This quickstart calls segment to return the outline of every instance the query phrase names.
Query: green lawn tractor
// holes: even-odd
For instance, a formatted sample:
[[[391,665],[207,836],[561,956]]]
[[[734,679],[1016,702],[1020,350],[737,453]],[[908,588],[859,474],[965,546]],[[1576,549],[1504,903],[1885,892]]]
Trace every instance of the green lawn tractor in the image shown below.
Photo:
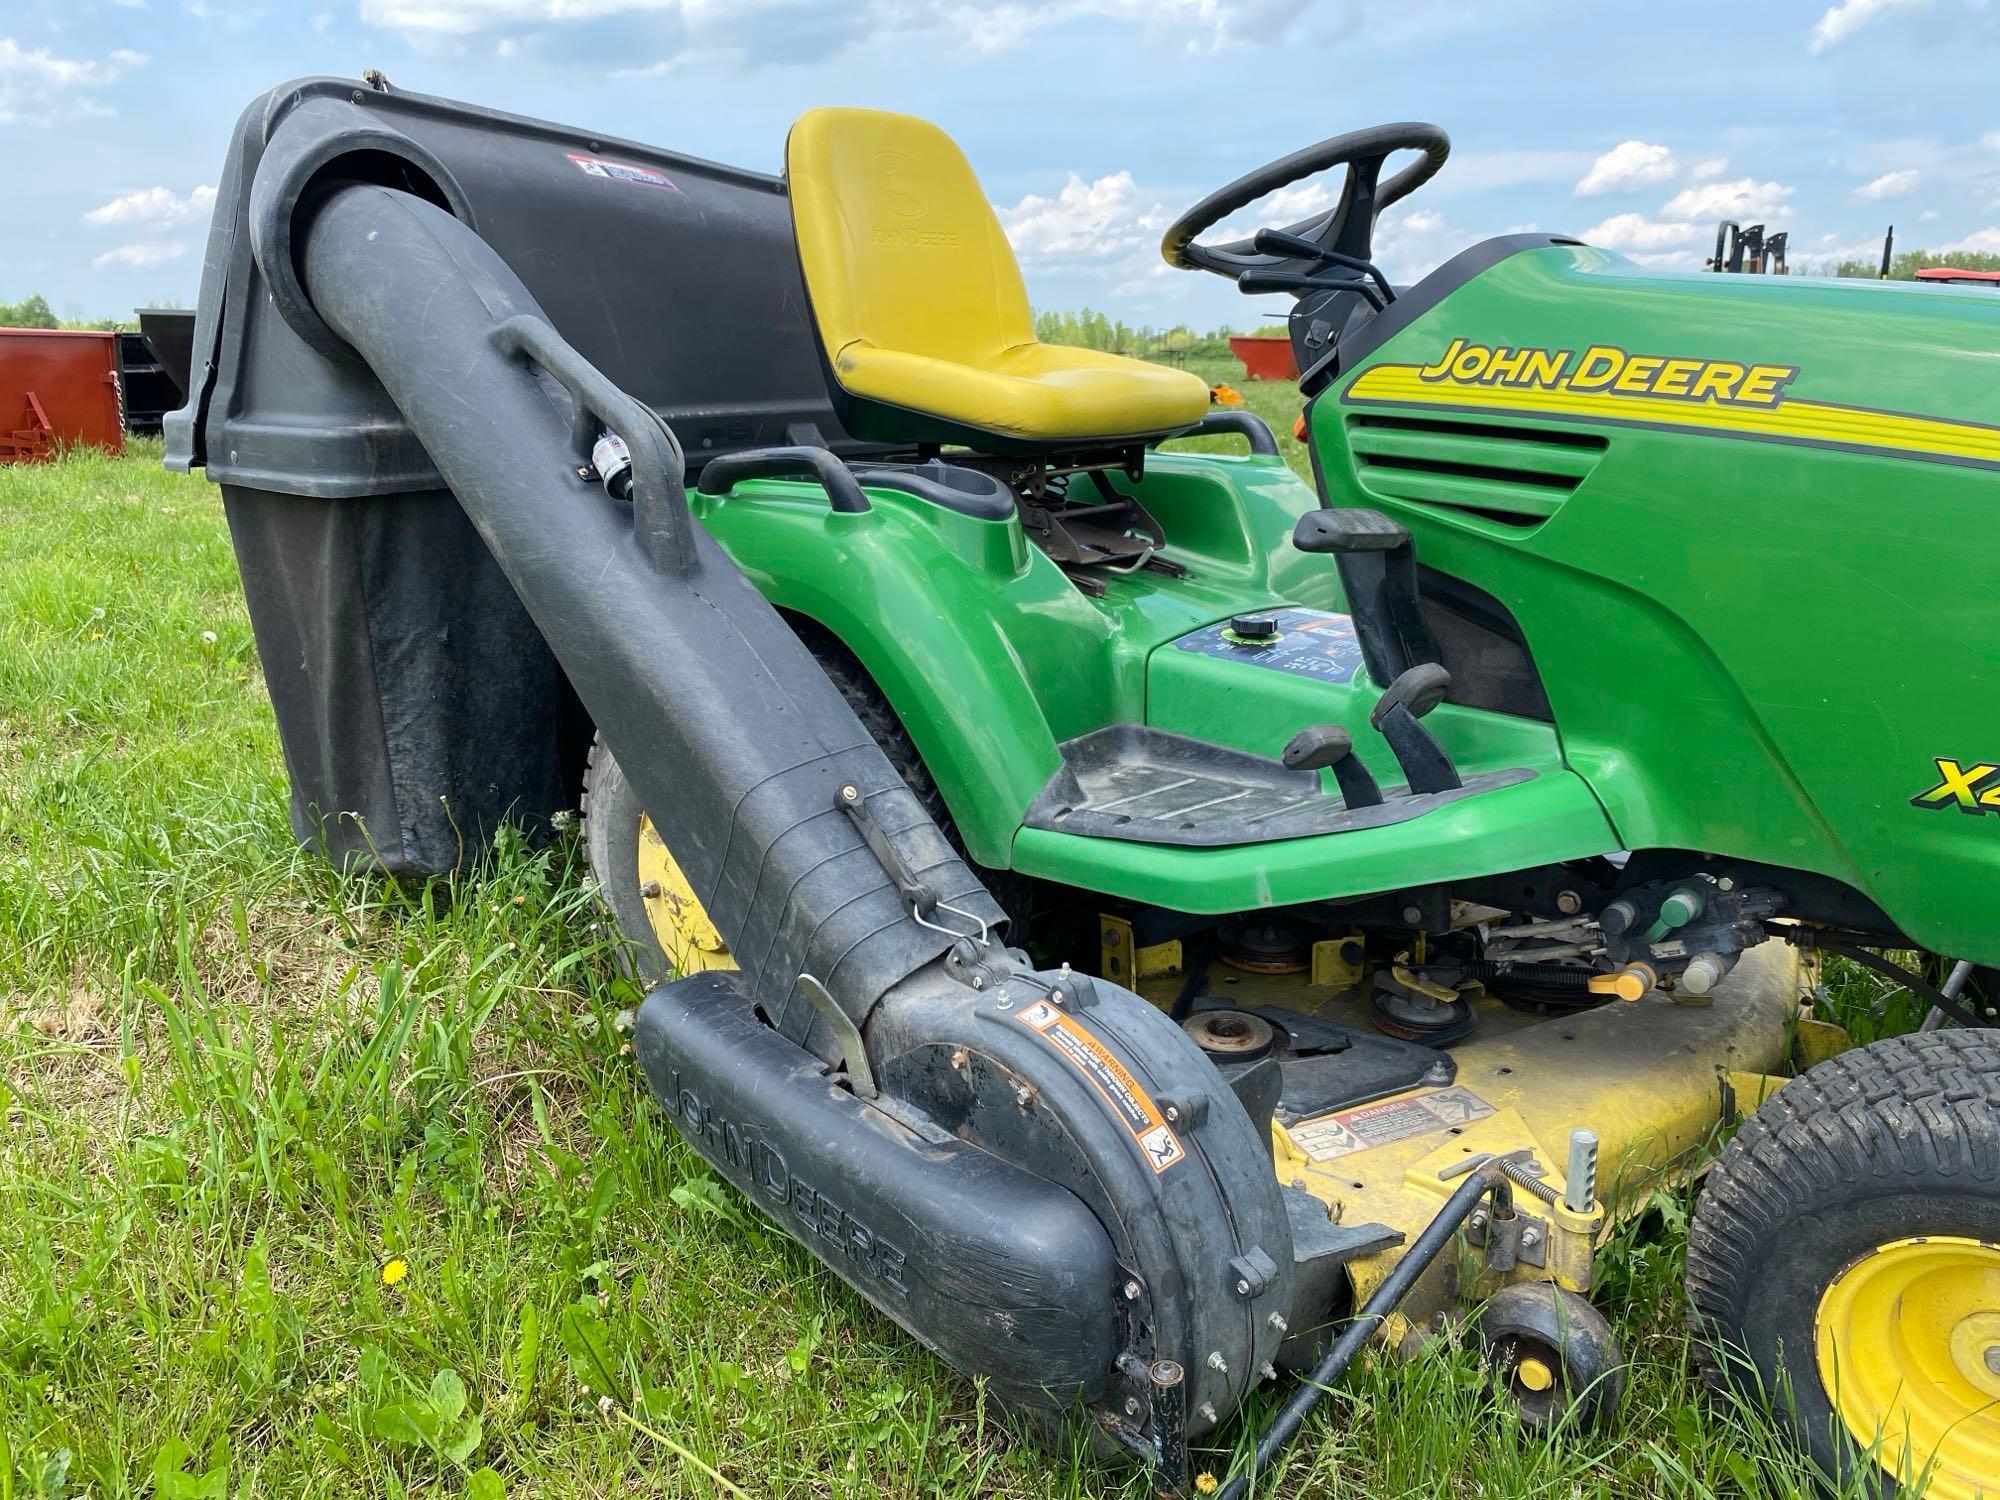
[[[394,89],[378,76],[286,84],[244,114],[227,159],[206,260],[188,408],[168,418],[169,460],[221,484],[291,775],[295,832],[337,860],[415,876],[458,867],[507,819],[538,835],[581,800],[594,879],[645,985],[633,1046],[660,1104],[699,1155],[866,1299],[1036,1427],[1151,1465],[1160,1488],[1246,1491],[1369,1340],[1410,1349],[1461,1317],[1530,1421],[1611,1419],[1622,1358],[1591,1296],[1596,1252],[1656,1189],[1708,1168],[1689,1240],[1691,1314],[1717,1373],[1767,1397],[1821,1467],[1971,1500],[2000,1476],[2000,936],[2000,683],[1994,669],[2000,302],[1949,288],[1658,273],[1555,233],[1489,239],[1401,289],[1372,260],[1375,220],[1445,165],[1445,133],[1412,123],[1341,135],[1254,172],[1193,207],[1165,236],[1168,263],[1288,296],[1315,486],[1294,478],[1269,431],[1181,371],[1035,340],[1021,272],[967,161],[936,128],[890,113],[815,109],[793,127],[782,179]],[[1803,1002],[1824,953],[1884,968],[1934,1007],[1924,1032],[1853,1049]],[[1222,229],[1276,188],[1343,168],[1337,205],[1289,228]]]

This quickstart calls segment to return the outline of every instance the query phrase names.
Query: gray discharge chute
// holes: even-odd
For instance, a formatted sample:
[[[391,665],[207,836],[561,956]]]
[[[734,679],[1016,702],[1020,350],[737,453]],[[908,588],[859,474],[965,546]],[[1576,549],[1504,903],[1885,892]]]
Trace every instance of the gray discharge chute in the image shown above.
[[[308,356],[349,407],[375,399],[350,388],[376,381],[457,502],[625,772],[742,967],[662,986],[640,1008],[635,1050],[653,1088],[693,1148],[877,1306],[1012,1405],[1089,1428],[1184,1479],[1186,1440],[1224,1420],[1268,1369],[1289,1324],[1322,1311],[1301,1307],[1288,1205],[1269,1172],[1268,1148],[1213,1067],[1177,1026],[1132,993],[1079,975],[1038,973],[1002,940],[1004,918],[792,630],[688,513],[679,447],[656,411],[624,393],[565,342],[504,259],[453,211],[393,186],[314,179],[278,235],[286,265],[257,265],[273,281],[294,273],[306,310],[342,347]],[[594,482],[588,454],[605,431],[621,438],[632,465],[622,500]],[[955,910],[911,909],[918,887]],[[859,789],[862,819],[842,810],[842,789]]]

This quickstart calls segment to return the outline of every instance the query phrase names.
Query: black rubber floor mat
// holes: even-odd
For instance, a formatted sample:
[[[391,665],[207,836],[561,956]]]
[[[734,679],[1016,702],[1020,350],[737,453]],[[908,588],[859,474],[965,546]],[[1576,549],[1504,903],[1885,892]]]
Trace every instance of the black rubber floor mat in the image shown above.
[[[1417,796],[1391,788],[1383,804],[1350,812],[1338,795],[1323,791],[1318,772],[1288,770],[1277,760],[1138,725],[1111,725],[1062,745],[1064,764],[1028,808],[1027,827],[1142,842],[1205,846],[1263,842],[1393,824],[1479,792],[1532,779],[1534,771],[1522,769],[1468,776],[1462,788]]]

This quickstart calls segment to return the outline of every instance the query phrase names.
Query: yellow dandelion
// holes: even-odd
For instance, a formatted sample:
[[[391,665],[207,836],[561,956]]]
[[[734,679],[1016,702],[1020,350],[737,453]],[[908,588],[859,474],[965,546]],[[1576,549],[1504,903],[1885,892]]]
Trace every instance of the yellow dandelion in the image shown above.
[[[1213,1474],[1204,1472],[1195,1477],[1194,1486],[1199,1493],[1206,1495],[1215,1493],[1219,1488],[1219,1482]]]
[[[409,1268],[406,1261],[400,1258],[392,1258],[383,1265],[381,1272],[382,1285],[392,1287],[398,1284],[407,1276]]]

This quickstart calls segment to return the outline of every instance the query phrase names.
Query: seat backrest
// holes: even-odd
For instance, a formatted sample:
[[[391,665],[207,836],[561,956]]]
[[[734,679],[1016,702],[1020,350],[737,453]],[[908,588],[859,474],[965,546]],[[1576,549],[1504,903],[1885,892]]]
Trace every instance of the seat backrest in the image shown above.
[[[856,342],[963,363],[976,363],[1034,339],[1032,318],[1024,281],[1010,245],[965,156],[945,133],[925,121],[895,113],[851,108],[819,108],[802,115],[787,140],[786,171],[801,265],[826,356],[837,366],[840,352]]]

